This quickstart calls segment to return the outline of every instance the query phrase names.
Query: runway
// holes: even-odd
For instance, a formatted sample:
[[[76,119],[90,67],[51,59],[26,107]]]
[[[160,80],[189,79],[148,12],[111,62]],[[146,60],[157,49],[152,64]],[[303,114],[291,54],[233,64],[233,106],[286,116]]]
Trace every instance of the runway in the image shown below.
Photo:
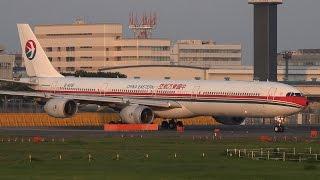
[[[66,138],[75,137],[81,137],[83,136],[95,138],[114,137],[136,137],[140,136],[147,137],[182,137],[191,138],[189,137],[197,138],[212,137],[215,129],[220,129],[221,135],[224,138],[250,138],[259,137],[263,135],[272,136],[304,137],[309,137],[311,129],[320,130],[320,126],[286,126],[286,129],[284,133],[275,133],[273,130],[273,126],[266,125],[246,126],[230,126],[221,125],[217,126],[186,126],[184,132],[178,132],[174,130],[161,130],[153,132],[106,132],[101,129],[95,128],[84,127],[80,128],[17,128],[0,128],[0,136],[33,136],[56,137],[62,137]]]

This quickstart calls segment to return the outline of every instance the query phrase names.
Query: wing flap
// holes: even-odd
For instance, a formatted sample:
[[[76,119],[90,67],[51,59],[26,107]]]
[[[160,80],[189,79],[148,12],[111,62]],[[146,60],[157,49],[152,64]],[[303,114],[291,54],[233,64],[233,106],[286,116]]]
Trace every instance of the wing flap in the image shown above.
[[[57,97],[71,99],[83,101],[94,102],[116,103],[121,104],[137,104],[155,107],[172,108],[181,108],[181,105],[175,101],[166,100],[142,99],[131,98],[123,97],[124,98],[118,97],[105,97],[78,95],[53,95],[53,97]]]
[[[124,104],[137,104],[155,107],[170,108],[181,108],[181,105],[175,101],[168,100],[164,100],[158,99],[160,100],[150,99],[140,99],[123,97],[103,97],[97,96],[75,95],[63,95],[50,93],[36,92],[13,91],[4,91],[0,90],[0,94],[4,95],[19,96],[33,97],[48,98],[46,99],[55,98],[61,98],[72,99],[87,102],[111,103]]]
[[[8,91],[0,90],[0,94],[3,95],[19,96],[31,97],[35,97],[48,98],[52,97],[52,94],[50,93],[33,92],[15,91]]]

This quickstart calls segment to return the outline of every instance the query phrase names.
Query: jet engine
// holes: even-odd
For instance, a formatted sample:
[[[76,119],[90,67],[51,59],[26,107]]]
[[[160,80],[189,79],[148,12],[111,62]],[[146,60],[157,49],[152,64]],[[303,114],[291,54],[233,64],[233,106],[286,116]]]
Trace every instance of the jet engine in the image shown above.
[[[239,125],[246,119],[243,117],[230,117],[216,116],[218,117],[213,117],[217,122],[225,125]]]
[[[154,114],[153,110],[146,106],[138,105],[131,105],[124,108],[120,111],[120,116],[122,120],[124,123],[133,124],[147,124],[151,123],[154,119]]]
[[[78,107],[77,103],[73,100],[60,98],[55,98],[57,99],[51,99],[48,101],[46,103],[44,107],[45,112],[51,116],[58,118],[67,118],[72,116],[77,112],[78,108]]]

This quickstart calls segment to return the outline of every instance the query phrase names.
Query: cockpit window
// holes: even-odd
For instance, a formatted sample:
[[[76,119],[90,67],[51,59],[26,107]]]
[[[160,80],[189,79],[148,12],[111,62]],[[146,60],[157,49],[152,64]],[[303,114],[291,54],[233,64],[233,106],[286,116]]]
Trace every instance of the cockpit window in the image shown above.
[[[304,96],[300,93],[296,93],[290,92],[285,95],[287,96],[291,96],[300,97]]]

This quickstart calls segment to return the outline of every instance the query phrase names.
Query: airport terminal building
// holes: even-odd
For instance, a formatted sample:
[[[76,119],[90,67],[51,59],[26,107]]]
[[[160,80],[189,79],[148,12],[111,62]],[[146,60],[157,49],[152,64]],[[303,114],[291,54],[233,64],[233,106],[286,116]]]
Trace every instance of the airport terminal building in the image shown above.
[[[222,65],[226,66],[233,65],[241,65],[242,57],[241,48],[241,44],[218,44],[210,40],[206,41],[200,40],[180,40],[174,43],[170,39],[140,38],[125,38],[123,34],[123,25],[114,23],[94,24],[88,24],[83,21],[77,21],[73,24],[63,24],[35,25],[34,31],[40,43],[46,52],[48,57],[56,69],[61,72],[73,72],[79,70],[94,72],[104,68],[127,66],[152,65],[172,65],[193,66],[205,68],[209,68]]]
[[[12,79],[13,77],[13,69],[15,60],[15,56],[6,53],[5,50],[4,46],[1,46],[0,44],[0,78],[3,79]]]
[[[291,55],[289,59],[288,60],[288,65],[291,66],[297,66],[301,67],[304,66],[308,67],[315,66],[320,66],[320,49],[300,49],[296,50],[289,51],[289,52]],[[283,66],[285,66],[286,63],[284,58],[283,57],[283,53],[279,53],[277,57],[278,65]]]
[[[82,70],[91,72],[95,72],[102,68],[129,65],[152,64],[170,64],[170,40],[164,39],[128,39],[123,37],[123,26],[120,24],[86,24],[83,22],[79,22],[72,24],[35,25],[34,29],[35,33],[39,41],[46,52],[48,57],[56,69],[61,72],[73,72],[78,70]]]
[[[175,65],[192,66],[207,68],[212,68],[216,66],[230,66],[241,65],[242,59],[242,51],[241,44],[218,44],[211,40],[204,41],[202,40],[178,40],[172,47],[171,58]]]

